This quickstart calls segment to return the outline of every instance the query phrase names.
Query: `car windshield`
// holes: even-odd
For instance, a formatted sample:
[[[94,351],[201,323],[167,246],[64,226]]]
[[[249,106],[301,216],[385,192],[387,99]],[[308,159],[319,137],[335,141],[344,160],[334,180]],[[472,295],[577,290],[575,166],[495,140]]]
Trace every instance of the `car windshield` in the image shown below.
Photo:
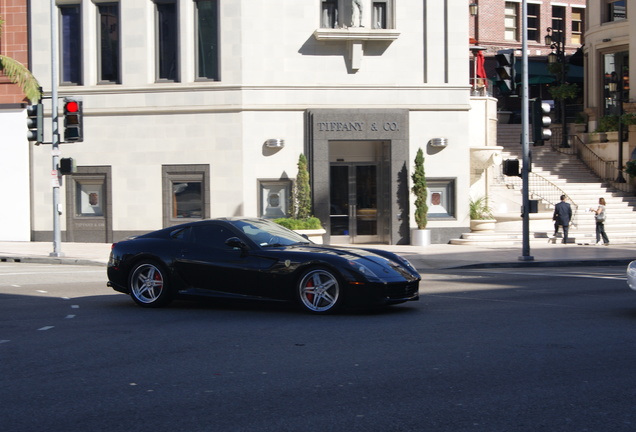
[[[311,243],[308,239],[276,223],[265,220],[239,220],[234,222],[235,226],[244,232],[247,237],[262,247],[267,247],[284,246],[296,244],[307,244]]]

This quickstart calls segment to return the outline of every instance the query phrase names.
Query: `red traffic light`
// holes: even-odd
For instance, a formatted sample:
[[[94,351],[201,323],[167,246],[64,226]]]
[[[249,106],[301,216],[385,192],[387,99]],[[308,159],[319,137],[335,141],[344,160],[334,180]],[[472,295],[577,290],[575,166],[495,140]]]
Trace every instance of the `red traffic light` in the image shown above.
[[[79,112],[79,105],[77,101],[67,101],[65,105],[65,111],[69,113],[75,113]]]

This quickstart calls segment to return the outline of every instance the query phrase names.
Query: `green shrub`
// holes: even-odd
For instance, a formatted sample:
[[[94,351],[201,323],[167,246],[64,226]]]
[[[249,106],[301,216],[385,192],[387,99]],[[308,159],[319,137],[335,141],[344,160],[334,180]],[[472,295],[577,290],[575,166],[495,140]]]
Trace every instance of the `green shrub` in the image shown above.
[[[566,83],[558,86],[550,87],[548,90],[552,97],[556,100],[563,100],[574,99],[578,94],[580,90],[578,86],[575,84]]]
[[[607,115],[600,118],[597,125],[596,132],[609,132],[618,130],[619,121],[619,117],[616,115]]]
[[[323,229],[319,219],[311,215],[311,190],[309,180],[309,176],[307,160],[304,154],[300,154],[298,162],[298,174],[292,191],[291,202],[291,217],[274,219],[273,221],[278,224],[292,230],[306,230]]]
[[[626,173],[632,178],[636,177],[636,160],[631,160],[626,163],[624,171]]]
[[[428,193],[427,189],[427,185],[424,167],[424,158],[422,149],[419,148],[415,160],[415,169],[412,175],[412,179],[413,183],[412,190],[416,198],[415,203],[415,219],[418,229],[425,229],[427,225],[427,215],[428,211],[427,200]]]
[[[298,172],[293,192],[292,205],[292,217],[299,219],[306,219],[311,217],[311,191],[310,187],[307,160],[304,154],[300,154],[297,166],[298,166]]]
[[[307,230],[320,229],[322,228],[320,220],[314,216],[303,219],[285,218],[279,218],[274,220],[274,222],[282,226],[292,230]]]
[[[473,201],[472,198],[469,203],[469,214],[471,220],[487,220],[494,219],[493,213],[491,208],[489,207],[487,197],[481,197]]]

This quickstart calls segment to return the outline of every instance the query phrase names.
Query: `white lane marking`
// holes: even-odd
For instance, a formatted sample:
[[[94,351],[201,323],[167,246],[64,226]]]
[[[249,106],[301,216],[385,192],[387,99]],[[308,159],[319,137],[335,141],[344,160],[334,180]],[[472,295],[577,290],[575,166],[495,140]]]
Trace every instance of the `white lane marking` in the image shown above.
[[[46,327],[39,328],[38,331],[44,331],[49,330],[54,328],[54,326],[44,326]]]
[[[81,307],[78,305],[72,305],[71,308],[75,309],[79,309]]]
[[[48,293],[48,291],[42,290],[36,290],[36,292],[41,293]]]
[[[69,314],[71,315],[68,315],[64,318],[68,319],[72,319],[77,315]]]
[[[0,344],[3,343],[7,343],[11,341],[9,340],[0,340]]]

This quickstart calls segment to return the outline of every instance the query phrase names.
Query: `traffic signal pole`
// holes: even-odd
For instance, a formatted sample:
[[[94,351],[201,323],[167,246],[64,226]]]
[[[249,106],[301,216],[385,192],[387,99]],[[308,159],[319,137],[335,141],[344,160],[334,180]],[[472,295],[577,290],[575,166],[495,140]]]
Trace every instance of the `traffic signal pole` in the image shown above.
[[[522,128],[521,141],[523,158],[522,159],[522,232],[522,254],[519,258],[520,261],[533,261],[534,257],[530,255],[530,245],[529,214],[530,207],[529,192],[529,176],[531,160],[530,156],[529,135],[529,118],[528,53],[527,28],[527,0],[522,0],[522,80],[521,78],[522,90],[521,110],[522,118]]]
[[[61,230],[60,219],[61,214],[60,193],[60,189],[62,178],[58,169],[60,154],[60,144],[58,124],[58,93],[57,89],[58,77],[57,47],[56,43],[57,37],[57,25],[55,0],[50,0],[51,54],[51,80],[52,104],[51,108],[52,112],[52,169],[51,174],[53,198],[53,251],[48,255],[54,257],[60,257],[65,255],[61,251]]]

